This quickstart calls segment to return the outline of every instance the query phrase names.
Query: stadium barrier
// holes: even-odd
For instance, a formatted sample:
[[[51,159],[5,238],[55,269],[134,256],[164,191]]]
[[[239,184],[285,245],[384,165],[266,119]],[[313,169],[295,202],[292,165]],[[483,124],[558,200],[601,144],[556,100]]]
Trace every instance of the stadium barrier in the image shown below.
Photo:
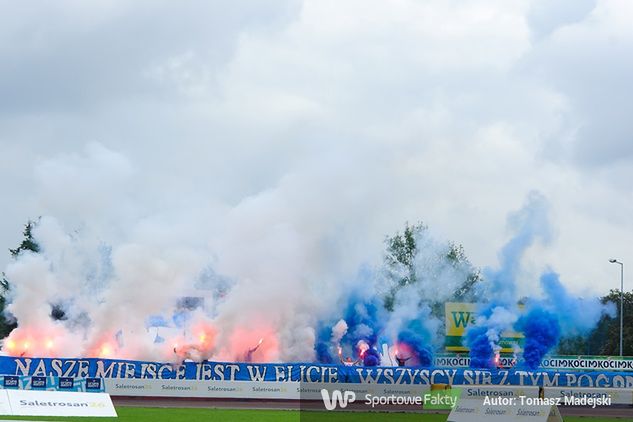
[[[291,381],[230,381],[158,379],[83,378],[12,376],[4,376],[0,388],[21,390],[96,392],[107,393],[113,396],[165,397],[227,399],[296,400],[300,399],[318,400],[324,383],[303,383]],[[461,397],[467,399],[476,399],[487,397],[515,398],[520,396],[532,398],[558,398],[573,397],[610,398],[612,404],[633,405],[633,388],[602,388],[481,385],[460,384],[451,386],[462,390]],[[337,383],[337,389],[354,391],[359,397],[367,394],[376,395],[422,396],[431,390],[431,385],[417,384]]]
[[[487,396],[490,397],[517,397],[521,396],[535,398],[539,397],[539,387],[533,386],[501,386],[479,385],[453,385],[453,388],[458,388],[462,390],[461,398],[482,398]]]
[[[609,398],[611,404],[626,405],[633,405],[633,389],[601,388],[568,388],[544,387],[543,389],[545,398],[559,398],[563,400],[570,397],[581,398],[602,398],[604,399]]]
[[[62,392],[58,391],[34,390],[10,390],[0,390],[0,415],[15,416],[56,416],[67,417],[71,416],[84,417],[117,417],[116,411],[108,394],[104,393],[92,393],[69,391]]]
[[[481,399],[460,399],[458,403],[451,411],[446,422],[511,422],[515,421],[528,422],[562,422],[563,420],[556,404],[536,400],[518,405],[509,405],[505,402],[495,403],[486,403],[486,401]],[[514,403],[514,399],[508,397],[507,402]]]
[[[326,383],[310,383],[263,381],[225,381],[130,379],[67,378],[47,377],[45,385],[39,382],[41,377],[13,376],[5,376],[8,382],[2,382],[0,388],[21,390],[92,392],[105,392],[113,396],[210,398],[219,399],[257,399],[268,400],[281,399],[288,400],[309,399],[317,400],[321,398],[321,389]],[[352,391],[359,395],[381,395],[419,396],[431,390],[429,385],[400,385],[380,384],[336,383],[337,388]]]
[[[120,379],[103,379],[105,391],[114,396],[155,397],[175,397],[229,399],[298,400],[300,393],[300,383],[296,382],[228,381],[166,380]]]

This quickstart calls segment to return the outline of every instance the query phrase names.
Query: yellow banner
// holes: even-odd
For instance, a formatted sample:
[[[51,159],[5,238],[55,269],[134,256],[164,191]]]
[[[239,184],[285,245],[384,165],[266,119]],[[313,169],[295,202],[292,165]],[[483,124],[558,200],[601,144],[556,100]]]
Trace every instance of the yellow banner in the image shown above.
[[[471,325],[475,325],[476,304],[472,303],[463,303],[447,302],[445,305],[446,329],[446,335],[451,336],[463,336],[466,328]]]
[[[467,352],[468,348],[463,343],[463,339],[466,329],[476,323],[476,316],[478,304],[474,303],[448,302],[445,305],[446,346],[446,351],[459,352]],[[500,344],[502,348],[501,352],[506,353],[512,353],[514,344],[519,343],[524,337],[522,333],[509,330],[501,334]],[[524,308],[520,304],[519,309]]]

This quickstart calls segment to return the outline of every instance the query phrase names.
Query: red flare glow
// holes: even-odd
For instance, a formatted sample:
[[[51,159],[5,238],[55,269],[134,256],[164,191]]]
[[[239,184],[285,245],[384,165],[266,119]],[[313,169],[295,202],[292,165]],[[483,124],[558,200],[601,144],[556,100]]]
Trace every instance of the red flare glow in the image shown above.
[[[500,361],[500,355],[497,353],[494,358],[494,363],[496,367],[500,367],[501,366]]]
[[[269,327],[261,326],[253,326],[247,329],[241,325],[232,330],[230,335],[215,351],[214,359],[219,360],[235,360],[239,361],[248,360],[252,362],[262,362],[275,361],[279,359],[279,346],[275,331]]]
[[[100,349],[100,356],[103,357],[107,357],[111,354],[111,350],[109,344],[105,343],[107,344],[103,344]]]
[[[193,332],[193,338],[188,341],[186,338],[179,338],[178,341],[184,348],[189,343],[205,355],[209,355],[214,348],[217,334],[217,330],[211,325],[207,323],[199,323],[194,325]]]
[[[365,358],[364,357],[365,352],[369,349],[369,345],[364,341],[360,340],[357,345],[359,351],[359,355],[361,358]]]

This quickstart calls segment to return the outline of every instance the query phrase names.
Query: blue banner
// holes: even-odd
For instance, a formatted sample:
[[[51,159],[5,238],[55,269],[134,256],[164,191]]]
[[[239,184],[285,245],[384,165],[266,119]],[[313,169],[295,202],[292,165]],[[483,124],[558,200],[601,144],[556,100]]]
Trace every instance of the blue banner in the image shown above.
[[[344,383],[415,384],[497,385],[628,388],[633,388],[633,375],[619,372],[529,371],[516,369],[506,370],[481,370],[458,368],[386,367],[367,367],[330,365],[306,363],[265,364],[213,362],[186,362],[180,365],[153,362],[101,359],[20,358],[2,356],[0,360],[0,371],[1,375],[70,378],[101,378],[174,379],[230,381],[286,381]]]

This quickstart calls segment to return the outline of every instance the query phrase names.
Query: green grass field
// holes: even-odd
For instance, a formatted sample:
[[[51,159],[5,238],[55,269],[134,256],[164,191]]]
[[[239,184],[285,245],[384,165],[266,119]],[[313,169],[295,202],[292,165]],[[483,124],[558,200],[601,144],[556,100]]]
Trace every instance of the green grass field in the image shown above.
[[[174,408],[151,408],[121,407],[117,409],[119,418],[71,418],[49,417],[45,418],[27,417],[0,417],[3,420],[60,421],[104,422],[109,421],[162,422],[197,421],[260,422],[277,422],[324,421],[330,422],[337,421],[353,422],[376,421],[403,422],[413,421],[432,422],[446,422],[447,415],[425,414],[376,413],[306,412],[300,416],[298,411],[258,410],[230,410],[208,409]],[[564,422],[621,422],[626,419],[565,417]]]

